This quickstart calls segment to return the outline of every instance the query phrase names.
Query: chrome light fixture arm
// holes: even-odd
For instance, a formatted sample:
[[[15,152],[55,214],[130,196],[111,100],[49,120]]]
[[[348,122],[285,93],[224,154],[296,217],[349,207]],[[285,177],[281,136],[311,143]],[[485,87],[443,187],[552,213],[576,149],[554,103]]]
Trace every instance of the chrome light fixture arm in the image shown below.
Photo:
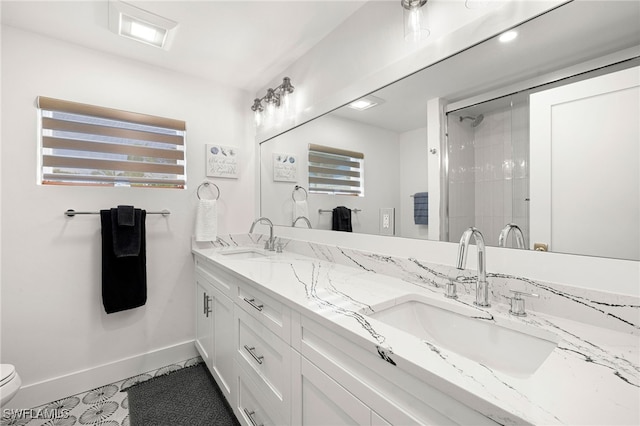
[[[284,77],[282,83],[275,88],[269,88],[264,96],[260,98],[255,98],[251,109],[256,115],[257,122],[258,118],[265,109],[265,105],[263,103],[267,106],[280,107],[284,101],[285,97],[294,92],[294,88],[289,77]]]

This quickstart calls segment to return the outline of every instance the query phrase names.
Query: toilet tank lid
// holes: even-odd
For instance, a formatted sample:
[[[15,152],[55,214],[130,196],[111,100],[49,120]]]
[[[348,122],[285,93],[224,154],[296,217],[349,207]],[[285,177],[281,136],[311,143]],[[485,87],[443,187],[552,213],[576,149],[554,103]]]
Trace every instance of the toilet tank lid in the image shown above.
[[[9,364],[0,364],[0,383],[4,382],[7,379],[14,375],[15,371],[15,367],[13,365]]]

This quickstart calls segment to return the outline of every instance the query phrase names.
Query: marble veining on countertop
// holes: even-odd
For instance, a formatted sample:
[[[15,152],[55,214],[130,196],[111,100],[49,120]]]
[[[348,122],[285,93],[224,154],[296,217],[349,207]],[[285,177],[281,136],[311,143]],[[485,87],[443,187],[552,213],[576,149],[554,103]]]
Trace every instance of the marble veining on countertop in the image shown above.
[[[272,253],[268,256],[250,259],[235,259],[219,254],[232,247],[262,247],[262,235],[234,235],[220,238],[215,243],[200,243],[193,248],[193,252],[210,259],[259,285],[303,314],[314,313],[340,326],[346,335],[359,337],[362,346],[367,344],[382,357],[388,357],[400,368],[430,383],[444,381],[460,392],[451,395],[500,424],[640,424],[640,308],[637,298],[533,281],[526,278],[488,273],[492,300],[492,307],[481,308],[472,304],[476,277],[469,271],[460,271],[453,267],[428,263],[417,259],[403,259],[295,240],[286,241],[284,253]],[[532,375],[511,374],[465,357],[426,339],[419,338],[371,317],[378,304],[389,304],[413,294],[430,297],[440,305],[454,309],[474,310],[473,319],[507,325],[514,328],[523,327],[556,336],[558,345]],[[540,301],[527,301],[528,316],[517,318],[509,315],[506,297],[510,288],[539,293]],[[443,286],[451,280],[458,284],[460,298],[456,300],[443,298]]]

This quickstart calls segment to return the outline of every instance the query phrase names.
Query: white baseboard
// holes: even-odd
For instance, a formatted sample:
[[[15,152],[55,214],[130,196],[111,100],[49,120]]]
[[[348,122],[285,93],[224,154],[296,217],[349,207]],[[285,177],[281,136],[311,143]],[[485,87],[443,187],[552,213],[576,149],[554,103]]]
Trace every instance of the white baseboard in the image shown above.
[[[25,386],[21,388],[13,399],[3,408],[24,409],[34,408],[41,405],[112,383],[175,363],[199,356],[193,340],[171,346],[90,368]]]

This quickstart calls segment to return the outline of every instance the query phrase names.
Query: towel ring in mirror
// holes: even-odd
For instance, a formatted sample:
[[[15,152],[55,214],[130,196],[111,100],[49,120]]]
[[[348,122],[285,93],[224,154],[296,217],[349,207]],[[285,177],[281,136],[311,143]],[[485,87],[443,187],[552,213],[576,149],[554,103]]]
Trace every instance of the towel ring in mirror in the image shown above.
[[[204,186],[208,186],[212,185],[216,188],[217,192],[217,196],[214,200],[218,200],[220,196],[220,190],[218,186],[214,183],[210,182],[202,182],[198,187],[196,192],[197,194],[198,199],[202,199],[199,192],[202,187]]]
[[[304,193],[304,199],[300,201],[306,201],[308,194],[305,188],[301,186],[297,185],[294,188],[293,192],[292,190],[292,198],[294,202],[297,201],[295,198],[296,191],[301,189]]]

